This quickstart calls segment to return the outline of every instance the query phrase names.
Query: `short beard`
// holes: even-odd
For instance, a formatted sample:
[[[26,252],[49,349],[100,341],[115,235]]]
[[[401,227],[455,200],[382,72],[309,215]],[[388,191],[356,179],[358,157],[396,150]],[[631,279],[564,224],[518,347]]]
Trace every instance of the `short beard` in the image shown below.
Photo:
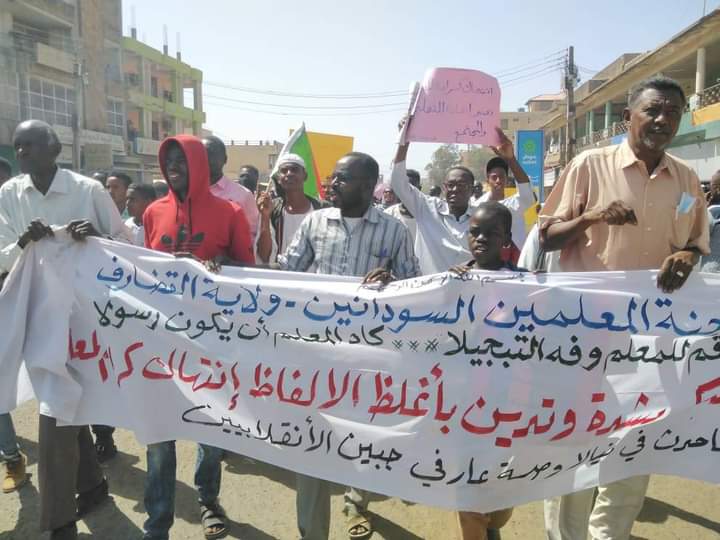
[[[652,151],[664,151],[669,145],[671,141],[663,144],[659,144],[653,141],[647,137],[643,137],[641,140],[644,147]]]

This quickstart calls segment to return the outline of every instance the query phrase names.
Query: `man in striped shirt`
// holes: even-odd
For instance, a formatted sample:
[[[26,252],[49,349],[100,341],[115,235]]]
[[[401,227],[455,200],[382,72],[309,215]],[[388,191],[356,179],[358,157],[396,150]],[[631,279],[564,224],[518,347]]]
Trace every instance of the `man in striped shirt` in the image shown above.
[[[401,222],[372,206],[373,189],[378,176],[378,164],[370,155],[354,152],[342,157],[336,165],[330,190],[330,201],[334,207],[315,211],[307,216],[287,250],[277,259],[282,269],[303,272],[308,270],[314,262],[317,266],[317,273],[350,276],[364,276],[374,269],[385,268],[399,280],[419,275],[419,267],[408,231]]]
[[[407,228],[398,220],[375,208],[372,203],[373,191],[379,175],[379,165],[370,155],[352,151],[337,162],[330,187],[329,200],[335,207],[314,211],[305,218],[289,247],[277,260],[283,270],[306,272],[314,263],[316,273],[349,276],[365,276],[366,281],[387,281],[391,279],[405,279],[419,275],[419,266]],[[319,479],[298,475],[297,490],[298,525],[302,540],[327,539],[329,534],[330,512],[330,484]],[[368,537],[373,531],[366,515],[367,501],[364,492],[349,487],[345,495],[348,518],[348,531],[354,537]]]

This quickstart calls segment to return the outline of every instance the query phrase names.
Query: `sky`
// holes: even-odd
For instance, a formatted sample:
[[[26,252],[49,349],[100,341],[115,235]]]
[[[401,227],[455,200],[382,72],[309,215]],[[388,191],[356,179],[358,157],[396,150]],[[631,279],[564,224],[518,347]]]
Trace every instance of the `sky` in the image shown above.
[[[394,154],[398,121],[407,109],[408,89],[413,81],[421,81],[426,70],[433,67],[457,67],[482,70],[500,79],[503,112],[517,110],[533,95],[560,92],[562,56],[569,45],[575,46],[575,61],[585,79],[624,53],[650,51],[699,19],[703,13],[720,7],[720,0],[610,0],[594,1],[546,0],[444,0],[306,0],[207,0],[195,2],[123,0],[123,30],[129,36],[133,8],[140,40],[161,50],[164,23],[168,28],[170,54],[176,54],[176,33],[181,33],[182,60],[203,71],[204,108],[207,115],[205,127],[226,140],[286,140],[289,132],[304,121],[308,130],[352,136],[355,150],[369,153],[377,159],[382,170],[387,170]],[[426,143],[412,144],[407,165],[422,171],[437,145]],[[314,96],[353,96],[342,99]]]

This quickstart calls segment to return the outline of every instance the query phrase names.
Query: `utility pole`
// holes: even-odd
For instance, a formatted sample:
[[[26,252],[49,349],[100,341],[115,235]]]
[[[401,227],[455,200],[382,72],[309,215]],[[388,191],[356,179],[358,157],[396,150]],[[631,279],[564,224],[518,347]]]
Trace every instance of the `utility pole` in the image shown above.
[[[577,80],[577,69],[574,62],[574,47],[570,45],[566,59],[564,82],[566,97],[566,129],[565,153],[564,166],[575,156],[575,114],[574,91],[574,86]]]
[[[73,166],[73,170],[77,172],[81,171],[81,133],[84,123],[84,66],[82,57],[81,38],[81,28],[80,30],[81,18],[80,12],[81,6],[81,2],[76,2],[75,19],[72,31],[72,37],[76,60],[74,68],[75,90],[75,109],[72,118],[73,144],[73,154],[72,158]]]

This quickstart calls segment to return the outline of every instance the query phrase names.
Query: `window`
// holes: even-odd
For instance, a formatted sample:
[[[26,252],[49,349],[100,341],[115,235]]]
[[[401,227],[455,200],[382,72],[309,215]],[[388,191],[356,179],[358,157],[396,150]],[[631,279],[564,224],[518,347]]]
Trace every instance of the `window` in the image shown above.
[[[28,78],[28,87],[22,94],[22,104],[29,118],[42,120],[52,125],[71,126],[75,105],[75,93],[73,88],[42,79],[32,77]]]
[[[501,128],[504,130],[508,129],[508,120],[506,119],[501,119]]]
[[[151,95],[154,97],[158,97],[158,79],[155,77],[151,77]]]
[[[122,101],[108,97],[107,104],[107,115],[108,131],[115,135],[123,136],[124,132],[124,122],[123,105]]]
[[[120,59],[120,49],[112,47],[105,47],[105,78],[110,81],[117,82],[123,82],[123,77]]]
[[[53,48],[70,53],[75,53],[74,43],[69,29],[61,28],[53,28],[49,30],[24,24],[15,19],[12,30],[15,48],[16,47],[27,52],[33,52],[35,43],[42,43]]]
[[[18,94],[18,86],[17,71],[7,68],[3,70],[3,65],[0,69],[0,118],[18,121],[20,118],[20,114]]]

